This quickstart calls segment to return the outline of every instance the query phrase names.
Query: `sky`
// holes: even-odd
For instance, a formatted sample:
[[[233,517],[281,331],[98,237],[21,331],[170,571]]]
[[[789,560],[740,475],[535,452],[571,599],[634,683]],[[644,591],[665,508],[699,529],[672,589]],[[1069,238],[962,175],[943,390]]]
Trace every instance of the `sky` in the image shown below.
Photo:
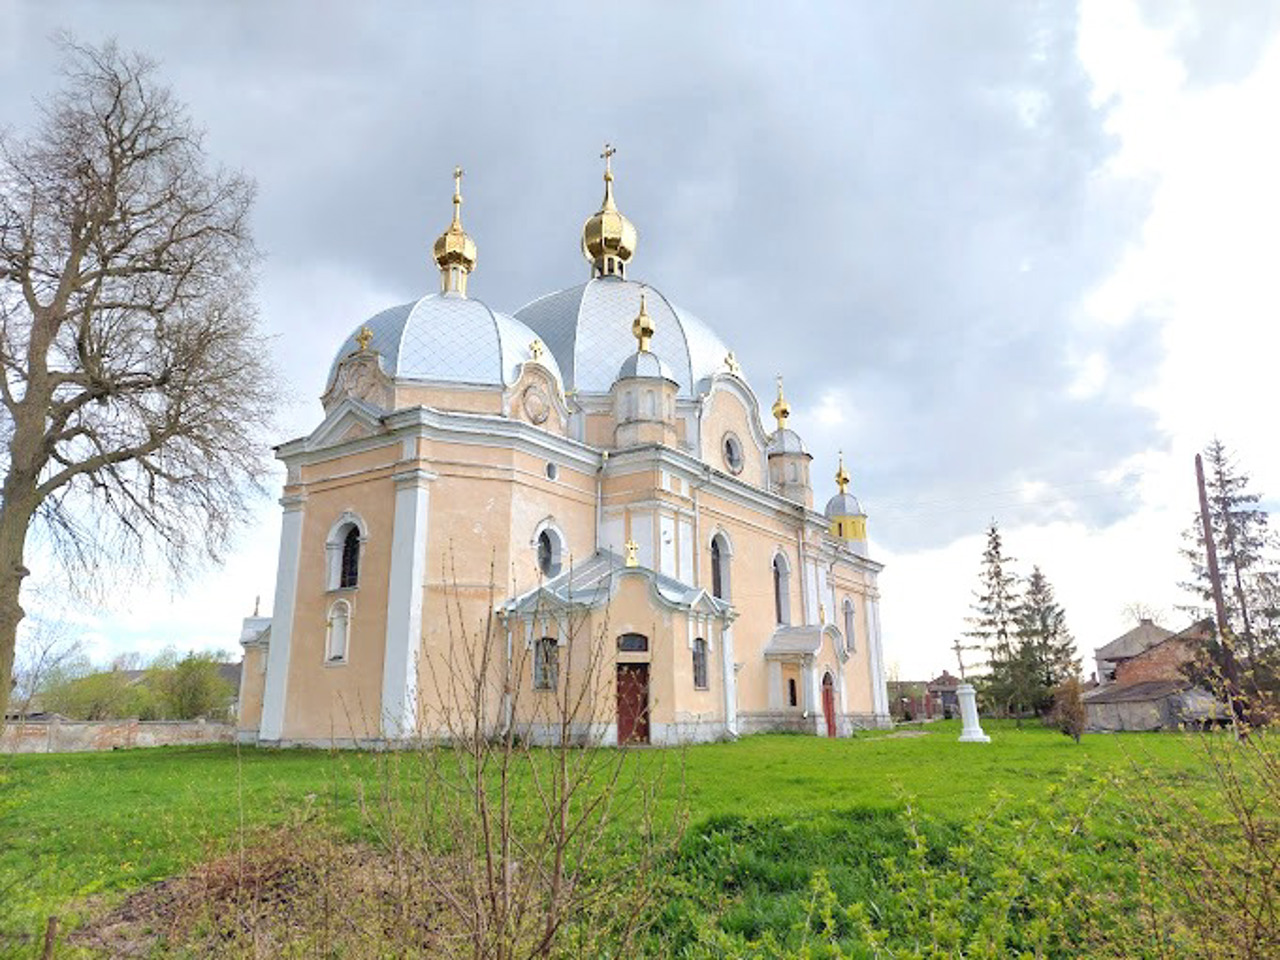
[[[449,220],[452,166],[465,166],[465,222],[480,251],[469,292],[504,312],[588,277],[577,242],[583,220],[599,206],[602,143],[615,143],[616,198],[641,237],[629,271],[708,322],[734,350],[767,408],[773,375],[784,375],[794,426],[813,453],[816,503],[833,494],[837,449],[845,452],[880,561],[884,643],[891,674],[920,679],[957,666],[950,646],[964,629],[988,523],[998,521],[1020,574],[1038,564],[1056,588],[1083,656],[1128,629],[1126,606],[1141,602],[1179,627],[1180,536],[1194,515],[1193,454],[1219,435],[1265,494],[1280,496],[1272,371],[1279,348],[1280,171],[1280,4],[1256,0],[1100,0],[1080,3],[866,2],[775,4],[517,4],[154,2],[77,3],[0,0],[0,124],[18,135],[35,121],[37,100],[58,88],[55,30],[148,53],[206,133],[209,156],[256,179],[255,238],[264,255],[257,298],[280,382],[279,441],[309,432],[322,418],[318,399],[334,350],[366,316],[437,288],[429,245]],[[280,508],[265,497],[222,566],[193,572],[184,584],[129,570],[101,605],[68,601],[48,564],[34,563],[32,613],[66,623],[95,659],[165,648],[236,650],[240,619],[273,596]]]

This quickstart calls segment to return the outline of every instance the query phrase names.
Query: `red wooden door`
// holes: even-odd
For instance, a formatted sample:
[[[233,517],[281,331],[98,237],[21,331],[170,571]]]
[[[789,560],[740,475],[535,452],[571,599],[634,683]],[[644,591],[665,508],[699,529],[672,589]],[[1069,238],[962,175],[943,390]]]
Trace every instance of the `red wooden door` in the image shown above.
[[[618,664],[617,669],[617,724],[619,744],[628,743],[649,743],[649,677],[647,664]]]
[[[824,676],[822,683],[822,702],[828,737],[837,737],[835,713],[835,707],[834,686],[831,674],[827,672]]]

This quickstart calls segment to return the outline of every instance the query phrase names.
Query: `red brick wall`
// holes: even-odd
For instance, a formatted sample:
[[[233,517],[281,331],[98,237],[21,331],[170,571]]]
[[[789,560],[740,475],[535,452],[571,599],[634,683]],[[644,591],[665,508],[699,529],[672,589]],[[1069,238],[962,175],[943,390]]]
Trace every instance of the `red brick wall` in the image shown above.
[[[1153,647],[1136,657],[1119,663],[1116,669],[1116,682],[1120,684],[1167,680],[1182,680],[1186,679],[1180,668],[1195,657],[1196,644],[1191,640],[1169,639]]]

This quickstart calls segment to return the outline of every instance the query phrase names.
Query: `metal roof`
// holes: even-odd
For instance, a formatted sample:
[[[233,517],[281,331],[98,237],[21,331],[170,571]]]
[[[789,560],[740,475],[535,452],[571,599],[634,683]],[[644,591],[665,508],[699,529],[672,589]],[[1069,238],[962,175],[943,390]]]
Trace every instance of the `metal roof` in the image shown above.
[[[538,334],[558,361],[566,388],[583,393],[607,394],[622,363],[637,351],[630,325],[639,311],[641,292],[646,294],[647,308],[655,326],[651,349],[668,365],[682,397],[693,397],[700,381],[728,369],[725,363],[728,348],[713,331],[691,314],[669,302],[658,290],[641,283],[614,277],[602,277],[540,298],[519,309],[514,316]]]
[[[617,578],[626,575],[641,575],[649,579],[660,596],[671,605],[689,607],[702,599],[718,614],[728,614],[733,608],[725,601],[714,597],[704,590],[644,567],[627,567],[622,557],[608,550],[599,550],[585,561],[564,568],[561,573],[522,595],[509,599],[501,608],[508,614],[531,614],[540,612],[548,606],[597,606],[609,601]]]
[[[332,383],[340,361],[359,349],[356,337],[366,325],[372,335],[367,348],[378,353],[385,374],[398,379],[504,386],[516,381],[521,363],[533,358],[530,345],[538,336],[520,321],[492,309],[479,300],[452,293],[427,295],[419,300],[384,310],[356,327],[342,344],[333,361],[327,383]],[[541,360],[558,378],[560,372],[553,353],[544,353]]]
[[[647,351],[638,351],[625,360],[618,372],[617,379],[638,378],[651,378],[664,379],[675,382],[675,378],[669,365],[654,353]]]

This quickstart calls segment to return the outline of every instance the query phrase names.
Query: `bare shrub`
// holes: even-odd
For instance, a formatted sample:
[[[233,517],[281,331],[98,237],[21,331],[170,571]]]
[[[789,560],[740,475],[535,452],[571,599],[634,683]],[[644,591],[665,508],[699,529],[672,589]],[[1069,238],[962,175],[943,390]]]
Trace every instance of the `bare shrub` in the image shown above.
[[[1087,713],[1082,697],[1081,685],[1078,678],[1072,677],[1055,687],[1053,694],[1053,704],[1050,720],[1063,734],[1071,736],[1077,744],[1086,728]]]

